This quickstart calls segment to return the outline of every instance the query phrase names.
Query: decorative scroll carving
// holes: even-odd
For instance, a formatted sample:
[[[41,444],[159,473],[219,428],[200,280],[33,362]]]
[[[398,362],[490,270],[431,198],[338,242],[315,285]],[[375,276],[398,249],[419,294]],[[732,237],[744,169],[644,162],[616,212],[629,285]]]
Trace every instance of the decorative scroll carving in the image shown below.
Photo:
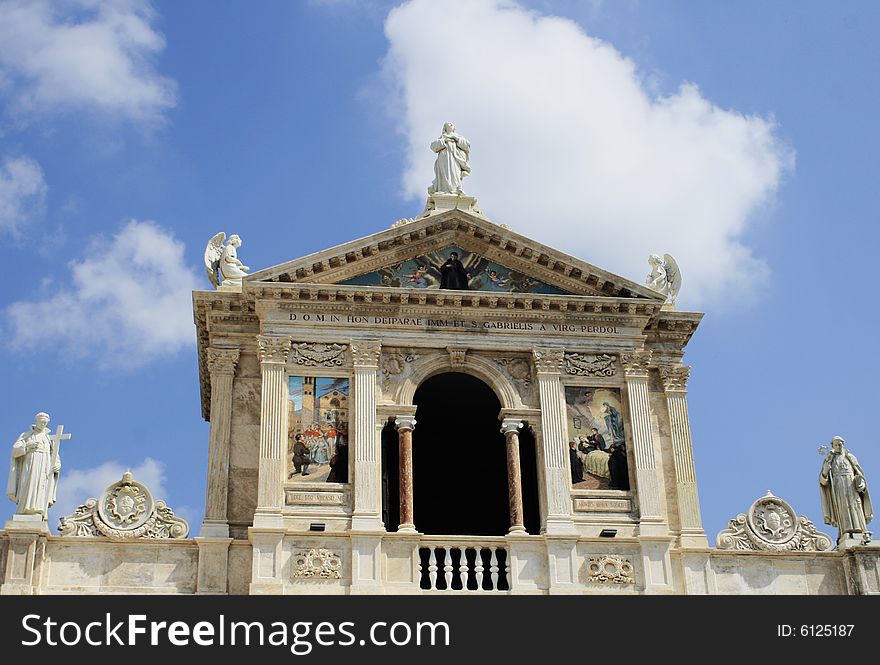
[[[217,374],[232,375],[239,359],[240,353],[238,349],[227,349],[212,347],[208,347],[206,351],[206,363],[210,374]]]
[[[686,385],[689,378],[691,368],[688,366],[670,366],[662,365],[659,369],[660,375],[665,391],[686,391]]]
[[[286,363],[288,355],[290,351],[291,341],[289,337],[274,337],[259,335],[257,339],[260,358],[262,363]]]
[[[454,367],[463,366],[465,362],[467,352],[467,348],[463,347],[448,346],[447,348],[450,358],[451,365]]]
[[[591,354],[565,353],[564,358],[564,366],[566,373],[579,376],[606,377],[611,377],[615,376],[617,370],[616,363],[616,357],[609,354]]]
[[[381,345],[380,340],[357,340],[351,342],[351,350],[354,365],[373,367],[378,367]]]
[[[331,344],[313,343],[304,342],[292,344],[291,353],[291,362],[301,366],[312,367],[318,366],[327,367],[335,367],[345,364],[344,354],[348,345],[335,343]]]
[[[768,490],[767,495],[757,500],[745,514],[741,514],[729,521],[728,528],[719,533],[716,540],[716,545],[719,549],[765,551],[826,551],[832,548],[831,538],[817,530],[814,524],[804,516],[799,516],[787,502],[775,496]]]
[[[415,361],[417,357],[415,354],[409,353],[405,354],[400,352],[392,352],[383,356],[381,368],[383,375],[386,379],[391,376],[398,376],[403,373],[406,364]]]
[[[599,557],[590,557],[588,564],[589,583],[615,584],[635,584],[634,567],[631,561],[627,558],[616,555],[604,555]]]
[[[299,551],[294,556],[294,565],[293,578],[302,578],[340,579],[342,562],[339,555],[324,548],[314,548],[307,551]]]
[[[526,387],[530,386],[532,382],[532,371],[531,366],[528,361],[522,358],[496,358],[495,362],[506,369],[509,376],[513,379],[520,382]]]
[[[620,358],[626,378],[647,378],[648,372],[652,356],[652,351],[648,349],[637,349],[629,353],[622,354]]]
[[[59,535],[72,537],[91,536],[104,536],[116,540],[168,538],[186,538],[189,530],[187,522],[174,514],[164,501],[156,501],[146,486],[134,480],[130,472],[125,472],[121,480],[107,487],[97,500],[92,498],[75,510],[74,515],[60,518]]]
[[[557,374],[561,373],[564,353],[563,350],[549,349],[533,349],[533,360],[538,373],[553,373]]]

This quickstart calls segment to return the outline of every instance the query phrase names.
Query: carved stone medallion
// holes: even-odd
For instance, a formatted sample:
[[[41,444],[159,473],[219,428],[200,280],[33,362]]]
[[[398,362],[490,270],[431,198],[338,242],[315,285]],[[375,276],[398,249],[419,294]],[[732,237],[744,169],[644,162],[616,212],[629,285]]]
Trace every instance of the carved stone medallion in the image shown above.
[[[324,548],[314,548],[307,551],[299,551],[294,556],[293,563],[294,567],[293,574],[294,578],[340,579],[342,562],[339,555]]]
[[[398,376],[404,372],[407,363],[413,362],[416,358],[415,354],[409,353],[405,354],[400,352],[392,352],[383,356],[381,368],[384,377],[387,378],[390,376]]]
[[[588,562],[587,569],[589,582],[593,583],[614,584],[635,584],[634,568],[632,563],[629,559],[616,555],[605,555],[598,557],[591,557]]]
[[[107,487],[97,500],[93,498],[77,508],[73,515],[60,518],[59,535],[76,537],[89,536],[103,536],[117,540],[126,540],[140,538],[187,538],[189,527],[185,520],[174,515],[173,511],[162,501],[155,501],[147,486],[133,480],[131,472],[125,472],[121,480]]]
[[[495,362],[506,369],[509,376],[513,379],[520,382],[527,388],[531,383],[532,377],[532,371],[530,363],[523,358],[496,358]]]
[[[728,528],[718,534],[716,544],[719,549],[767,551],[823,551],[832,549],[832,541],[828,536],[818,531],[813,523],[803,515],[799,517],[791,506],[785,501],[775,496],[768,490],[767,495],[754,502],[748,512],[729,521]]]

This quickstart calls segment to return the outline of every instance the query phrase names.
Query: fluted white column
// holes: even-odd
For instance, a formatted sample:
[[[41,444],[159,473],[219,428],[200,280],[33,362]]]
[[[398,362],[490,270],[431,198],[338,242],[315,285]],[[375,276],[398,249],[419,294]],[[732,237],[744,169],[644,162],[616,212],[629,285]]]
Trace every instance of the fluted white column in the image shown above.
[[[524,515],[519,447],[519,431],[523,426],[522,420],[515,418],[506,418],[502,420],[501,432],[505,435],[507,459],[509,502],[510,534],[527,534],[524,525]]]
[[[635,462],[635,472],[641,520],[658,520],[662,519],[658,479],[652,435],[651,416],[648,392],[648,382],[649,366],[652,354],[650,350],[638,349],[631,353],[623,354],[621,358],[625,376],[632,424],[633,458]]]
[[[575,530],[571,517],[571,505],[570,494],[571,476],[568,467],[568,455],[566,443],[567,423],[563,390],[560,379],[564,352],[560,349],[533,349],[533,359],[536,370],[541,412],[541,427],[543,446],[542,460],[544,479],[545,503],[547,510],[544,533],[570,533]]]
[[[286,337],[261,336],[257,337],[261,363],[262,386],[261,401],[260,440],[257,503],[255,525],[259,516],[273,516],[272,521],[280,527],[283,502],[283,487],[286,476],[286,457],[288,426],[288,393],[286,364],[291,345],[290,339]]]
[[[211,415],[209,441],[209,451],[205,516],[200,533],[201,537],[228,537],[227,503],[230,447],[230,434],[232,410],[232,392],[234,372],[239,358],[239,350],[210,347],[207,350],[207,362],[211,383]]]
[[[694,462],[686,394],[686,386],[690,372],[690,367],[677,365],[673,366],[661,365],[660,374],[666,396],[670,420],[671,433],[681,531],[682,545],[703,548],[708,547],[708,542],[703,529],[694,466]]]
[[[379,452],[379,441],[376,435],[377,376],[381,343],[377,340],[352,340],[351,347],[353,366],[353,416],[350,411],[350,442],[353,461],[354,502],[352,521],[352,530],[382,531],[383,527],[381,519],[381,458]]]
[[[412,432],[417,421],[412,415],[399,415],[395,420],[395,425],[397,429],[399,438],[399,494],[400,516],[399,532],[415,532],[414,515],[412,448]]]

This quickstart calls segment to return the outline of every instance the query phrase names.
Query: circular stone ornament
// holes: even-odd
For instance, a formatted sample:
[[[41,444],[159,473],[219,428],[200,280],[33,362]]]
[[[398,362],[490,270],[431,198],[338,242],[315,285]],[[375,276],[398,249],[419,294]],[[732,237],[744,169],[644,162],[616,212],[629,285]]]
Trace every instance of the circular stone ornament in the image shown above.
[[[134,531],[144,525],[151,517],[155,510],[155,503],[151,493],[146,486],[141,483],[134,481],[130,472],[126,472],[123,476],[122,480],[107,488],[101,496],[97,508],[100,519],[106,524],[114,529],[121,531]]]
[[[768,495],[761,498],[754,502],[747,513],[748,524],[752,533],[759,538],[774,545],[783,545],[795,537],[798,531],[798,518],[792,507],[785,501],[768,493]]]

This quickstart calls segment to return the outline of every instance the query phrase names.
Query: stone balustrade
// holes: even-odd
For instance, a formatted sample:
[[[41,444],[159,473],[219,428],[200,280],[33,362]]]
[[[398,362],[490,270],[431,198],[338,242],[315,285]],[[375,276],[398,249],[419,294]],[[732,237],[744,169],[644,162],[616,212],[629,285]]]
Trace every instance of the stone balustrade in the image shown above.
[[[458,593],[510,593],[510,572],[509,557],[505,539],[488,537],[470,538],[452,538],[444,536],[420,538],[418,550],[421,589],[431,592]]]

